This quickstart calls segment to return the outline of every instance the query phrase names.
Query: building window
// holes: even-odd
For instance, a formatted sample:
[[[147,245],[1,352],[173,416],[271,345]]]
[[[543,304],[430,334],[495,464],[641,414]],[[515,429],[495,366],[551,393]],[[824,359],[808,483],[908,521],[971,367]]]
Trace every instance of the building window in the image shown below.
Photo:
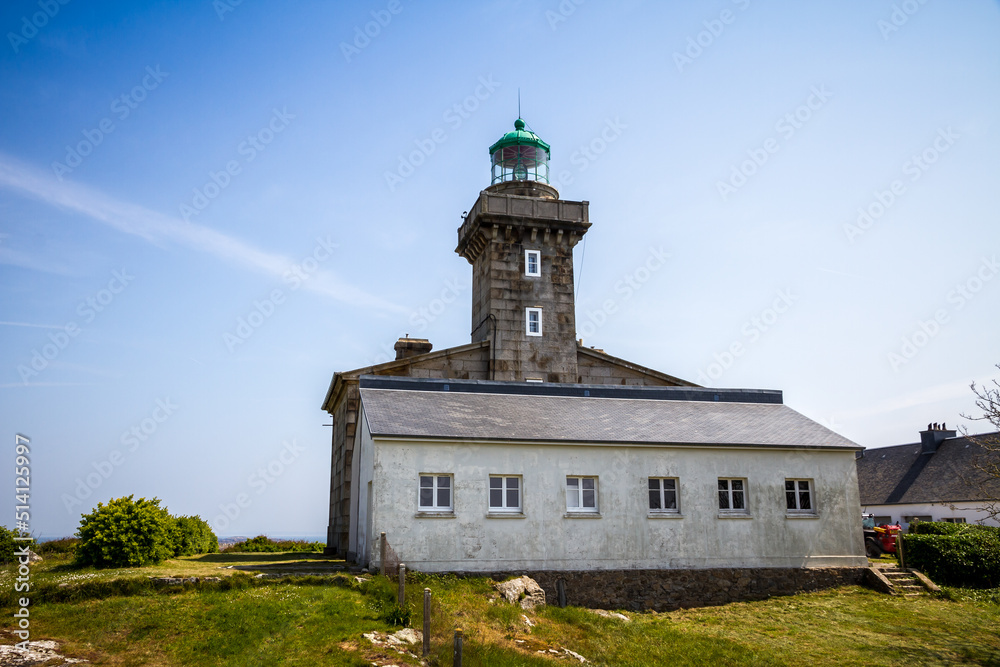
[[[427,512],[453,512],[452,475],[420,475],[419,502],[419,510]]]
[[[735,479],[719,478],[718,484],[719,508],[721,512],[740,513],[747,513],[746,494],[746,480],[737,478]]]
[[[597,477],[579,477],[567,476],[566,484],[567,512],[598,513]]]
[[[542,336],[542,308],[526,308],[526,334],[529,336]]]
[[[785,479],[786,510],[790,513],[815,513],[812,495],[812,481],[805,479]]]
[[[874,525],[878,526],[885,525],[893,525],[893,522],[891,516],[879,516],[877,515],[873,517]]]
[[[540,260],[540,250],[525,250],[525,275],[529,277],[541,277]]]
[[[966,517],[947,517],[941,519],[941,521],[951,523],[957,523],[962,524],[966,523]]]
[[[517,476],[489,476],[489,512],[521,512],[521,478]]]
[[[675,513],[679,511],[678,498],[678,487],[676,478],[654,478],[650,477],[648,482],[649,508],[650,512],[671,512]]]

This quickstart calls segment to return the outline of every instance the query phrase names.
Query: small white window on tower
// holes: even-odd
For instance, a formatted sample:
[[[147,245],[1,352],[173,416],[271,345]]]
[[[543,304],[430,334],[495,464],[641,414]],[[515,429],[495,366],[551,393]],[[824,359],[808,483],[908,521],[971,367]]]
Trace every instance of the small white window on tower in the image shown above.
[[[526,308],[526,334],[529,336],[542,336],[542,308]]]
[[[541,277],[540,260],[540,250],[525,250],[525,275],[531,277]]]

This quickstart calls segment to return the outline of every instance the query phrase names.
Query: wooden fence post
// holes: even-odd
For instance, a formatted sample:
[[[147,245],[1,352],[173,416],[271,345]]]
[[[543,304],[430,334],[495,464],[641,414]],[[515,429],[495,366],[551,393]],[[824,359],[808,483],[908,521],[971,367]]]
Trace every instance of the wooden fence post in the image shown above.
[[[423,612],[423,650],[422,654],[425,658],[430,652],[431,614],[431,591],[428,587],[424,589]]]
[[[557,594],[558,606],[561,608],[565,608],[567,604],[565,586],[564,580],[560,579],[556,581]]]
[[[404,563],[400,563],[398,567],[398,605],[403,606],[405,602],[405,579],[406,567]]]
[[[380,575],[384,576],[386,572],[386,558],[387,552],[386,545],[387,547],[386,533],[381,531],[380,538]]]
[[[462,663],[463,633],[462,629],[456,629],[454,637],[454,658],[453,663],[454,667],[461,667]]]

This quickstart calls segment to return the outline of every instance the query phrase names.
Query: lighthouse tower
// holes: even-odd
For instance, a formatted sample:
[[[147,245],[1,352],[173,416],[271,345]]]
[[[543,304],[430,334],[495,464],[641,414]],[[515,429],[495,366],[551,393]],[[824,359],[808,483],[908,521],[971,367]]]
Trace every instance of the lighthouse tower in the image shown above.
[[[481,192],[458,231],[457,253],[473,264],[471,342],[491,341],[490,380],[579,383],[575,318],[573,249],[589,228],[588,202],[561,200],[556,189],[549,184],[550,147],[518,118],[513,128],[489,148],[492,167],[492,184]]]

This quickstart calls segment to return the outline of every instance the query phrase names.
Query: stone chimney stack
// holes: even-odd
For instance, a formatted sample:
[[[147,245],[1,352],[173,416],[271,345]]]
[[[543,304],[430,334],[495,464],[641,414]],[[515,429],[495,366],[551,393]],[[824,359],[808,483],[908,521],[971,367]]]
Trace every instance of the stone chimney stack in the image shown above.
[[[956,437],[957,433],[955,430],[948,430],[945,423],[933,423],[928,425],[926,431],[920,431],[922,450],[922,454],[932,454],[936,452],[940,443],[946,439]]]
[[[423,339],[404,337],[400,337],[394,345],[396,353],[396,360],[404,359],[426,353],[431,351],[433,346],[427,339]]]

